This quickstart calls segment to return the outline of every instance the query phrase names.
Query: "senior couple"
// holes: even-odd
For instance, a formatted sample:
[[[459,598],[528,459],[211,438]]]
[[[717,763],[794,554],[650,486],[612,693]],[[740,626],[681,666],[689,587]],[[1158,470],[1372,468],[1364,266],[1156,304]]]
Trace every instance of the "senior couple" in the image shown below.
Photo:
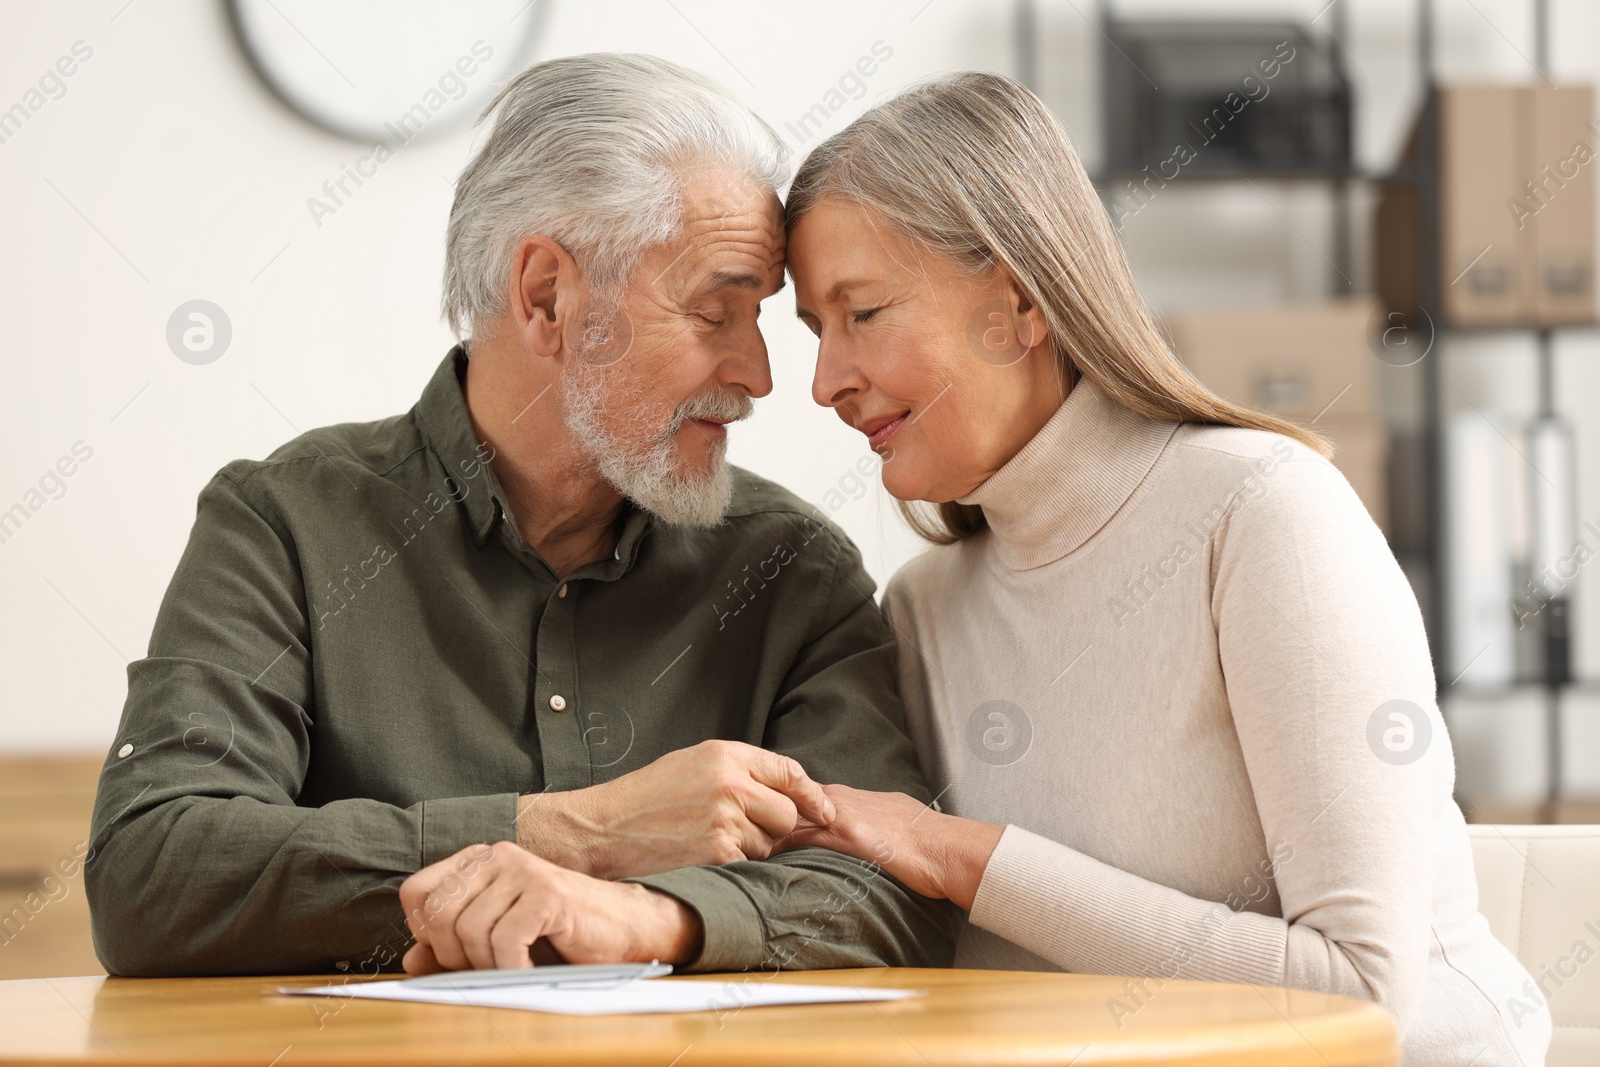
[[[1048,969],[1131,976],[1146,995],[1175,978],[1297,987],[1372,998],[1398,1017],[1410,1064],[1530,1064],[1543,1058],[1549,1015],[1513,1024],[1504,1011],[1528,978],[1478,914],[1471,860],[1418,607],[1384,540],[1313,434],[1210,394],[1176,363],[1139,296],[1101,204],[1058,123],[1034,95],[1006,77],[968,72],[934,80],[875,108],[810,154],[788,186],[784,150],[770,129],[711,80],[651,56],[585,55],[534,65],[498,93],[487,139],[459,178],[447,235],[444,310],[460,337],[409,413],[306,433],[262,461],[231,462],[208,483],[101,778],[87,879],[98,952],[112,973],[154,975],[458,969],[658,959],[692,971],[897,965]],[[728,432],[773,385],[757,315],[790,274],[797,316],[818,338],[812,393],[881,454],[883,483],[933,546],[894,576],[880,606],[855,546],[791,492],[723,462]],[[1400,765],[1368,747],[1368,719],[1399,699],[1433,722],[1431,751]]]

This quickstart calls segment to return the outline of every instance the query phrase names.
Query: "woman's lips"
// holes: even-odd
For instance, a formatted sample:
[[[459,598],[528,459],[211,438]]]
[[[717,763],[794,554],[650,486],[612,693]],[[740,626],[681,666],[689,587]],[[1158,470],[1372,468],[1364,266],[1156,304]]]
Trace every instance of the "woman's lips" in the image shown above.
[[[906,412],[878,427],[868,434],[869,445],[874,452],[879,452],[886,446],[888,442],[905,424],[910,413]]]

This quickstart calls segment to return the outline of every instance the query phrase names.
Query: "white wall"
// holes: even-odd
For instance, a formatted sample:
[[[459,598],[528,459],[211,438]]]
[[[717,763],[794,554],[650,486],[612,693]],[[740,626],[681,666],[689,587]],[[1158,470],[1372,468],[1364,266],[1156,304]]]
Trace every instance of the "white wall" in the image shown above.
[[[367,148],[316,129],[289,113],[259,83],[233,42],[220,3],[189,0],[83,1],[0,6],[0,108],[6,108],[79,40],[94,54],[0,151],[4,257],[0,259],[0,512],[16,502],[79,440],[94,454],[0,552],[0,750],[98,749],[110,740],[126,689],[126,662],[143,654],[157,605],[186,539],[198,489],[227,460],[262,456],[300,430],[327,423],[371,419],[407,409],[452,340],[437,318],[440,249],[453,178],[471,149],[466,131],[409,144],[335,214],[315,224],[305,202]],[[880,98],[933,72],[965,66],[1012,71],[1010,3],[978,0],[847,0],[761,5],[722,0],[540,0],[553,2],[536,58],[589,50],[654,51],[717,76],[781,131],[819,100],[880,39],[894,55],[834,117],[834,129]],[[1311,294],[1327,279],[1312,241],[1327,248],[1329,213],[1315,194],[1285,189],[1278,204],[1306,239],[1246,190],[1165,192],[1127,235],[1136,269],[1157,307]],[[857,436],[808,400],[813,339],[793,321],[787,293],[764,316],[777,390],[733,437],[732,458],[817,501],[866,451]],[[1416,101],[1411,5],[1390,0],[1339,0],[1350,8],[1362,165],[1380,169],[1393,158]],[[1041,87],[1092,165],[1098,161],[1097,38],[1090,0],[1040,0]],[[1441,0],[1441,71],[1450,75],[1532,80],[1529,0]],[[881,583],[916,547],[879,487],[837,513]],[[174,307],[195,297],[215,301],[232,320],[233,344],[217,363],[191,367],[167,350],[164,327]],[[1600,16],[1592,3],[1557,2],[1557,76],[1600,81]],[[1121,2],[1125,13],[1315,16],[1326,1]],[[1520,414],[1515,355],[1485,378],[1482,402],[1508,418]],[[1564,351],[1568,398],[1597,386],[1593,340],[1575,338]],[[1588,471],[1600,471],[1600,431],[1577,403]],[[1600,635],[1600,596],[1580,601],[1578,626]],[[1586,478],[1583,515],[1600,515],[1600,479]],[[1600,675],[1600,646],[1590,637],[1579,666]]]
[[[315,222],[305,203],[367,147],[317,130],[282,108],[245,64],[218,1],[110,0],[0,6],[0,108],[8,107],[78,40],[94,54],[0,151],[0,203],[5,204],[0,286],[0,341],[6,385],[0,392],[0,512],[19,500],[79,440],[93,455],[0,551],[0,750],[99,748],[110,740],[126,690],[126,662],[143,654],[158,603],[186,540],[198,491],[216,469],[235,457],[261,457],[300,430],[323,424],[376,418],[407,409],[452,341],[437,314],[442,239],[454,177],[470,153],[467,131],[407,144],[335,214]],[[741,3],[556,1],[536,58],[592,50],[653,51],[711,73],[736,91],[780,130],[813,106],[880,39],[894,50],[861,96],[837,112],[834,128],[905,83],[953,66],[1007,66],[1009,19],[969,0],[863,4],[849,0],[767,7]],[[856,434],[808,400],[813,338],[793,320],[787,294],[764,317],[777,388],[734,437],[731,457],[817,501],[867,450]],[[164,341],[167,318],[179,304],[198,297],[220,304],[233,324],[231,348],[213,365],[193,366],[176,360]],[[915,547],[877,489],[835,515],[858,541],[881,582]]]

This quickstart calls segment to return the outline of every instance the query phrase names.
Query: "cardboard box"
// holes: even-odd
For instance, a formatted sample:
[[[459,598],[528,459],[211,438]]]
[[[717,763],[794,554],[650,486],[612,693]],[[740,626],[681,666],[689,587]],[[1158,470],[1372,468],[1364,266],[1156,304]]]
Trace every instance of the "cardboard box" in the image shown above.
[[[1347,479],[1378,526],[1387,536],[1390,531],[1389,513],[1388,474],[1390,435],[1385,427],[1374,421],[1349,421],[1330,428],[1316,427],[1334,446],[1333,464]]]
[[[1510,208],[1532,240],[1525,242],[1535,318],[1543,324],[1586,322],[1595,318],[1595,215],[1596,203],[1597,131],[1592,124],[1592,92],[1586,88],[1540,87],[1523,91],[1524,115],[1521,127],[1530,145],[1524,155],[1526,172],[1522,177],[1523,206]]]
[[[1215,310],[1193,310],[1172,316],[1166,323],[1177,355],[1201,383],[1227,399],[1308,425],[1331,440],[1335,448],[1334,465],[1344,474],[1381,529],[1388,533],[1388,432],[1377,417],[1376,358],[1368,344],[1368,333],[1377,314],[1377,304],[1367,298]]]
[[[1371,418],[1376,411],[1376,360],[1368,344],[1368,333],[1377,305],[1366,299],[1270,305],[1245,309],[1193,310],[1172,316],[1167,324],[1177,355],[1200,381],[1229,400],[1307,423],[1321,415],[1332,424]]]
[[[1465,326],[1503,325],[1522,321],[1533,302],[1516,219],[1503,203],[1516,187],[1521,169],[1516,137],[1520,90],[1497,87],[1465,87],[1439,90],[1437,157],[1439,230],[1438,287],[1446,323]]]
[[[1408,317],[1426,304],[1423,279],[1428,267],[1423,254],[1422,230],[1424,205],[1419,184],[1406,180],[1394,180],[1381,184],[1374,216],[1375,231],[1374,250],[1375,260],[1374,279],[1380,302],[1386,310]]]
[[[1376,218],[1376,277],[1380,295],[1387,309],[1409,315],[1424,309],[1440,327],[1543,326],[1592,321],[1595,317],[1595,168],[1600,165],[1600,128],[1593,123],[1593,90],[1585,87],[1456,86],[1435,88],[1417,122],[1394,177],[1382,184]]]

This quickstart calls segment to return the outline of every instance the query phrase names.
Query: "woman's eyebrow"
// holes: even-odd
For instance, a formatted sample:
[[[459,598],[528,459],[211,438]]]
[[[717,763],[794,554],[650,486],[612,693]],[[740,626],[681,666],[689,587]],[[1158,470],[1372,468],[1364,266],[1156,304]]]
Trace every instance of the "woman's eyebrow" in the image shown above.
[[[830,288],[825,297],[826,301],[833,301],[847,291],[870,284],[869,279],[846,279],[838,282]]]
[[[850,290],[873,284],[872,279],[845,279],[836,283],[828,290],[823,299],[825,303],[831,303]],[[801,306],[797,299],[796,306],[796,316],[802,318],[808,315],[815,317],[813,313]]]

